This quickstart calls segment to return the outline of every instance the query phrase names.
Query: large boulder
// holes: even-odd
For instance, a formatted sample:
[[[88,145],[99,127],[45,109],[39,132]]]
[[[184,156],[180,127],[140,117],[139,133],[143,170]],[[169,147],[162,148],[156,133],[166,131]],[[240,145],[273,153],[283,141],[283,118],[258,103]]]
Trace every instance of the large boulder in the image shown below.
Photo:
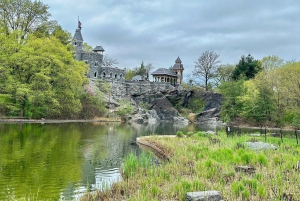
[[[261,142],[245,142],[245,145],[249,147],[249,149],[256,150],[266,150],[270,149],[277,150],[277,147],[272,144]]]
[[[154,100],[149,108],[150,109],[152,109],[156,111],[158,116],[160,119],[160,120],[173,122],[174,121],[174,117],[180,117],[179,113],[178,112],[172,105],[169,100],[165,97],[164,97]]]

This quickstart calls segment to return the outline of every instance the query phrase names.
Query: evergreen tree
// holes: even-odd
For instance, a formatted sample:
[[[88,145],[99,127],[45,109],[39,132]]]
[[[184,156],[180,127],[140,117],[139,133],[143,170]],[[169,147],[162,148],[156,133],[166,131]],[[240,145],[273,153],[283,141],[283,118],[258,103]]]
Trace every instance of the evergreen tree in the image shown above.
[[[261,71],[261,63],[257,60],[253,59],[255,58],[249,54],[246,58],[243,54],[238,64],[236,66],[232,74],[232,78],[235,80],[242,79],[246,79],[254,78],[257,73]]]

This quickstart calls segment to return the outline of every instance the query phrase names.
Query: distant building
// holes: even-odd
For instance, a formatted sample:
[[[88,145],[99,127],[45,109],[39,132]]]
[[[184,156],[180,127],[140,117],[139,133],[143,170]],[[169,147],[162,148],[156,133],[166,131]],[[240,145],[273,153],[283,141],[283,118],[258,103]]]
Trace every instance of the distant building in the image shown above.
[[[160,68],[153,72],[152,74],[154,82],[166,82],[172,84],[170,85],[182,84],[183,74],[184,67],[183,67],[181,59],[178,57],[175,62],[175,63],[172,68],[173,69]]]
[[[141,75],[137,75],[133,77],[130,81],[144,81],[144,80]]]

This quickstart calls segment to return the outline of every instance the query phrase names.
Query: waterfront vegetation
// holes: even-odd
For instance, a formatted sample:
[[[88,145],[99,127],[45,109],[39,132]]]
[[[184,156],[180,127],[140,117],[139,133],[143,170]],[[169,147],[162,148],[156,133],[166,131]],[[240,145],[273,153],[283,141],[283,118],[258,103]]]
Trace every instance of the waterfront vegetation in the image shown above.
[[[158,147],[171,157],[171,160],[160,165],[150,165],[151,157],[147,154],[138,157],[131,153],[126,159],[123,166],[123,181],[115,184],[110,189],[84,197],[83,200],[185,200],[186,193],[193,191],[216,190],[220,191],[225,200],[281,200],[285,198],[300,198],[300,183],[299,170],[296,169],[297,161],[299,161],[300,146],[297,144],[295,139],[285,138],[283,144],[280,138],[271,137],[267,138],[267,142],[273,144],[279,148],[276,150],[269,150],[257,151],[251,150],[244,146],[244,142],[251,141],[265,141],[264,137],[254,137],[247,135],[229,137],[223,132],[218,132],[218,136],[210,136],[206,135],[202,132],[194,132],[184,136],[180,133],[175,138],[153,136],[143,139]],[[235,172],[235,166],[250,166],[256,168],[255,173]]]

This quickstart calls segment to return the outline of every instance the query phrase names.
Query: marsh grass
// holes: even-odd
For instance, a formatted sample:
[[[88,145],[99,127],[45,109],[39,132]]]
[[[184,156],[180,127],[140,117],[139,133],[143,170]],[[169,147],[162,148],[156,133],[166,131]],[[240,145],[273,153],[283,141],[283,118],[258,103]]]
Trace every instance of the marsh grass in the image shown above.
[[[170,138],[165,138],[154,136],[147,138],[147,142],[152,143],[164,148],[165,151],[171,153],[172,159],[168,162],[162,165],[158,166],[149,165],[147,156],[142,156],[141,160],[134,155],[130,155],[126,158],[123,168],[124,173],[123,177],[124,181],[114,184],[110,189],[103,192],[99,192],[92,198],[95,200],[185,200],[186,193],[192,191],[217,190],[222,193],[224,200],[280,200],[283,194],[291,195],[296,200],[300,198],[300,173],[295,170],[295,165],[300,159],[300,146],[296,144],[294,140],[284,139],[284,144],[280,143],[280,139],[270,139],[267,141],[279,147],[278,150],[253,151],[244,146],[240,146],[245,142],[249,141],[252,137],[244,135],[227,138],[225,132],[219,132],[219,135],[214,137],[220,140],[220,143],[211,144],[208,137],[201,132],[197,132],[185,138],[180,137]],[[248,174],[241,172],[235,172],[235,166],[244,165],[252,166],[257,170],[252,174]],[[257,141],[264,141],[264,137],[257,137]]]

